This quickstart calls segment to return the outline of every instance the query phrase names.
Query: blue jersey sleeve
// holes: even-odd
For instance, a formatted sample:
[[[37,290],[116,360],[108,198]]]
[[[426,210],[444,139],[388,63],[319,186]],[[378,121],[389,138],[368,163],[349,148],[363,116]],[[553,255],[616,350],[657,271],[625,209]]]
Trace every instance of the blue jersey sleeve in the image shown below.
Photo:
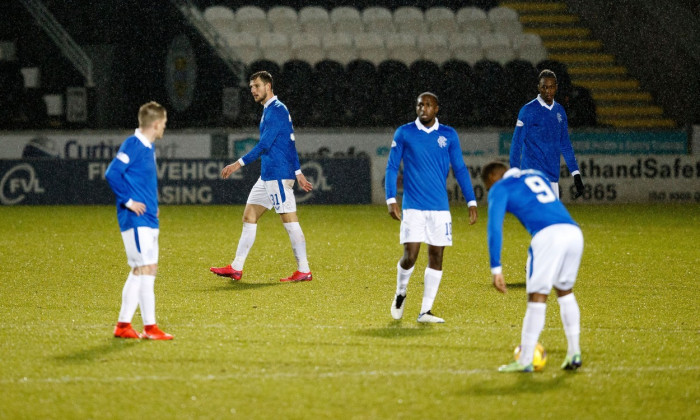
[[[259,141],[247,154],[242,157],[244,164],[248,164],[256,160],[271,147],[283,127],[284,121],[279,112],[275,112],[277,108],[271,107],[264,117],[264,121],[261,125],[261,132]]]
[[[522,160],[522,149],[524,140],[527,133],[527,113],[525,105],[519,112],[518,118],[511,142],[509,164],[510,162],[510,167],[520,168]]]
[[[488,195],[488,215],[487,232],[490,257],[490,263],[491,269],[501,267],[501,257],[503,230],[503,226],[508,200],[508,193],[506,188],[501,188],[497,185],[494,185]]]
[[[449,152],[450,162],[456,179],[464,195],[467,202],[476,201],[476,199],[468,169],[465,164],[462,155],[462,151],[457,134],[455,131],[449,143]]]
[[[399,127],[395,132],[391,147],[385,175],[385,183],[386,199],[395,198],[397,193],[397,182],[398,174],[403,154],[403,146],[404,148],[402,131]]]
[[[125,140],[122,144],[117,154],[108,167],[105,173],[105,177],[112,190],[117,198],[117,204],[123,206],[131,199],[132,193],[129,189],[129,185],[125,180],[124,175],[129,165],[135,157],[135,150],[129,148],[129,142]]]
[[[560,148],[565,161],[570,172],[578,171],[579,169],[574,153],[569,134],[568,129],[568,119],[566,115],[565,111],[562,106],[561,112],[563,117],[563,124],[561,124],[562,133],[560,139]]]

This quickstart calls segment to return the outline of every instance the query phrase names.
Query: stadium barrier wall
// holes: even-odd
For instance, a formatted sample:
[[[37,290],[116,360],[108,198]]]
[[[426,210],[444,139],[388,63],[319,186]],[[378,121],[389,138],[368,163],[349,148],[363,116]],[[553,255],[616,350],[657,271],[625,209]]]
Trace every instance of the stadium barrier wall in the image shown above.
[[[0,205],[19,205],[114,204],[115,197],[103,175],[110,160],[21,159],[17,160],[0,160]],[[260,162],[248,165],[224,181],[219,175],[222,168],[230,162],[222,160],[204,159],[158,159],[157,166],[159,185],[159,199],[161,204],[244,204],[251,188],[260,175]],[[311,192],[296,190],[297,203],[320,204],[369,204],[371,200],[371,185],[370,162],[368,158],[321,158],[317,159],[301,159],[301,165],[306,177],[315,186]]]

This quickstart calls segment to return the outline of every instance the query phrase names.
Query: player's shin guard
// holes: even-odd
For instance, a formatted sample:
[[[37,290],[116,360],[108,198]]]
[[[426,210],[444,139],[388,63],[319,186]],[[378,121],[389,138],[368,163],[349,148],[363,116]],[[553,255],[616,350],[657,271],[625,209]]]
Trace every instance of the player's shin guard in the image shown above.
[[[519,361],[520,364],[526,366],[532,363],[534,355],[534,350],[538,341],[539,336],[544,327],[546,311],[546,303],[534,302],[528,302],[525,316],[523,322],[521,337],[521,353]]]
[[[243,222],[243,225],[241,235],[239,240],[235,258],[231,264],[231,267],[235,270],[242,271],[247,256],[255,241],[257,228],[257,224]]]
[[[155,307],[155,299],[154,288],[155,276],[147,275],[141,275],[139,277],[141,285],[139,296],[139,303],[144,326],[145,325],[151,325],[156,324]]]
[[[298,265],[298,271],[304,273],[310,272],[309,264],[307,258],[305,237],[301,228],[299,222],[292,222],[283,224],[288,233],[295,258]]]
[[[132,273],[130,273],[124,285],[122,293],[122,302],[118,320],[119,322],[130,323],[139,304],[140,283],[139,278]]]
[[[433,304],[440,284],[442,275],[442,271],[435,270],[428,267],[425,269],[424,278],[424,294],[421,307],[420,313],[422,314],[427,312],[432,309]]]
[[[573,292],[569,294],[558,298],[558,302],[560,306],[560,314],[565,334],[567,338],[568,344],[567,356],[572,356],[580,353],[579,337],[580,335],[580,310]]]
[[[405,295],[407,291],[407,287],[411,276],[414,270],[415,266],[408,269],[404,269],[401,267],[400,262],[397,265],[397,284],[396,295]]]

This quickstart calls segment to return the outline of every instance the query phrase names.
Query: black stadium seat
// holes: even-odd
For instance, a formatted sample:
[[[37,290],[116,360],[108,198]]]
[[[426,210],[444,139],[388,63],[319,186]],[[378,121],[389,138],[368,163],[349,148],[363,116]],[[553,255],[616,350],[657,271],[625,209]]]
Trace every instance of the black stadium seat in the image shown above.
[[[358,126],[369,126],[374,125],[378,122],[377,117],[377,109],[381,102],[377,70],[373,63],[365,60],[355,60],[347,64],[346,72],[349,89],[347,94],[346,109],[348,116],[348,121],[351,125]]]
[[[397,126],[403,124],[415,119],[415,98],[413,93],[415,89],[410,70],[404,63],[394,60],[386,60],[379,64],[377,69],[380,92],[380,105],[378,109],[382,117],[381,119],[386,125]]]
[[[347,93],[347,84],[345,74],[345,69],[342,64],[331,60],[323,60],[315,65],[314,70],[313,84],[314,88],[313,113],[313,121],[315,125],[330,126],[339,126],[344,124]]]
[[[450,60],[443,64],[442,69],[444,84],[440,98],[440,112],[439,114],[446,124],[454,126],[466,126],[474,124],[473,109],[475,106],[479,106],[474,97],[475,85],[474,73],[470,65],[466,62],[458,60]]]
[[[486,60],[481,60],[475,64],[474,69],[476,85],[475,97],[478,105],[476,111],[476,121],[478,125],[485,126],[494,126],[505,125],[506,115],[506,97],[508,93],[505,88],[505,76],[503,68],[500,64],[494,61]]]
[[[414,97],[423,92],[429,91],[439,96],[441,95],[443,83],[443,75],[438,65],[434,62],[423,60],[417,60],[411,64],[409,68],[415,89],[414,92]]]
[[[506,112],[510,118],[509,125],[514,126],[517,119],[518,112],[523,105],[532,100],[537,96],[537,77],[538,73],[534,66],[529,62],[524,60],[514,60],[507,63],[504,68],[507,95]]]
[[[313,99],[312,91],[313,85],[313,69],[309,63],[301,60],[290,60],[282,66],[282,74],[277,85],[279,89],[276,93],[279,93],[281,101],[287,105],[295,127],[303,127],[308,125],[311,120],[312,107],[311,102]]]

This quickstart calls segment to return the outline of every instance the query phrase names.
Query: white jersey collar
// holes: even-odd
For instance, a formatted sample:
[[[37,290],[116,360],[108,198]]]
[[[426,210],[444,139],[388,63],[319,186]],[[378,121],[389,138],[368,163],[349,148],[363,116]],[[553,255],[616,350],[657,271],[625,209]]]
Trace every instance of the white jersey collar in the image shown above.
[[[542,98],[541,95],[538,94],[537,99],[541,106],[542,106],[548,109],[548,110],[552,110],[554,106],[555,103],[556,105],[556,101],[554,101],[553,100],[552,105],[548,105]]]
[[[511,168],[504,173],[503,177],[504,179],[510,177],[517,177],[519,176],[521,171],[520,170],[519,168]]]
[[[134,135],[140,140],[143,145],[149,148],[152,148],[152,142],[149,141],[141,131],[140,129],[136,129]]]
[[[428,128],[427,128],[421,123],[419,118],[416,118],[415,123],[418,129],[427,133],[431,133],[439,128],[439,122],[437,118],[435,118],[435,123],[432,127]]]
[[[264,105],[264,108],[267,108],[273,101],[277,99],[277,96],[275,95],[269,99]]]

